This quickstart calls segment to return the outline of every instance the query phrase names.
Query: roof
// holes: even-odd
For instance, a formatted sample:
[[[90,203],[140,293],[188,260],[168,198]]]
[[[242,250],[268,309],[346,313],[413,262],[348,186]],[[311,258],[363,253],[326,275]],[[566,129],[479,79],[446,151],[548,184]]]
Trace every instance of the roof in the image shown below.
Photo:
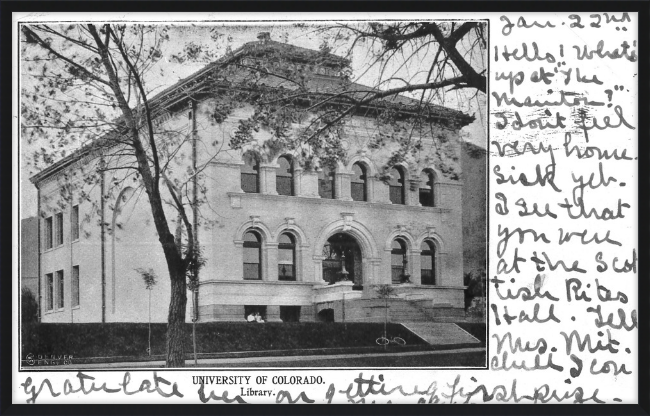
[[[259,36],[261,40],[246,43],[235,51],[225,55],[191,75],[181,80],[155,95],[148,101],[155,118],[156,112],[166,107],[165,103],[175,99],[186,99],[187,95],[181,93],[184,88],[190,89],[207,81],[215,81],[211,76],[216,68],[222,68],[246,56],[266,56],[273,54],[290,57],[295,61],[313,62],[332,68],[342,68],[349,65],[349,60],[325,51],[319,51],[270,40]],[[306,83],[310,93],[342,93],[341,88],[345,84],[346,90],[354,93],[353,98],[362,99],[367,97],[367,92],[378,92],[378,89],[352,82],[341,83],[343,78],[316,74],[311,74]],[[36,184],[45,178],[89,153],[94,148],[95,143],[86,145],[29,178],[32,183]],[[430,114],[437,117],[457,119],[463,126],[472,122],[474,118],[460,111],[433,104],[426,104]],[[420,107],[420,101],[399,94],[376,100],[373,104],[395,105],[407,111]],[[267,87],[289,88],[286,81],[274,77],[263,82]]]

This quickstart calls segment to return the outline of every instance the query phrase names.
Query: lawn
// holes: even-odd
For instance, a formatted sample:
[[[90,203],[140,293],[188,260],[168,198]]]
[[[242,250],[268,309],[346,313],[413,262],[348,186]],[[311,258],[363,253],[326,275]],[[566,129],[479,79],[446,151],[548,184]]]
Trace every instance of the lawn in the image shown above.
[[[303,349],[357,348],[376,347],[375,339],[383,335],[383,323],[263,323],[265,324],[213,322],[196,324],[197,353],[210,353],[290,350]],[[30,353],[37,355],[71,355],[77,358],[104,357],[146,357],[148,344],[148,325],[137,323],[109,323],[103,324],[90,323],[86,324],[37,324],[23,327],[21,340],[23,357]],[[404,339],[409,347],[426,346],[424,341],[399,324],[388,324],[388,337],[398,336]],[[152,355],[162,355],[165,351],[165,340],[166,324],[152,324]],[[189,354],[192,350],[192,332],[191,323],[185,326],[185,351]]]

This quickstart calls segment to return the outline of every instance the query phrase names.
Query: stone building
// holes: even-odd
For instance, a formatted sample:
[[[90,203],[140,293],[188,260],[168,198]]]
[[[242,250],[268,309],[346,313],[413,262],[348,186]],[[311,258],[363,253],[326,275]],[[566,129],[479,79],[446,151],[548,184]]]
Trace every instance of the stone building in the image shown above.
[[[282,55],[282,64],[302,67],[314,91],[337,91],[343,58],[273,41],[264,36],[155,96],[150,102],[157,111],[156,125],[186,126],[199,139],[217,139],[224,146],[215,157],[210,159],[204,177],[206,203],[200,209],[201,223],[198,237],[206,262],[199,275],[200,284],[194,296],[189,296],[187,320],[197,317],[198,321],[243,321],[247,315],[258,312],[269,321],[381,321],[385,317],[376,293],[377,285],[393,285],[392,320],[454,319],[464,314],[463,258],[463,186],[460,168],[461,150],[459,130],[473,118],[445,107],[431,106],[437,131],[421,137],[422,148],[388,171],[383,169],[395,147],[375,145],[377,126],[373,118],[358,114],[347,124],[343,143],[345,155],[335,167],[303,165],[300,154],[263,146],[265,131],[259,132],[261,145],[238,151],[227,146],[240,122],[251,114],[245,105],[217,123],[210,118],[217,102],[213,95],[202,94],[201,86],[211,82],[212,69],[267,62],[273,65],[272,57]],[[170,290],[163,253],[155,231],[147,198],[137,187],[124,186],[110,197],[100,198],[113,180],[109,173],[102,173],[101,183],[87,192],[92,198],[73,198],[71,203],[58,200],[66,181],[83,181],[70,174],[74,169],[92,164],[97,157],[81,150],[49,167],[31,179],[38,189],[40,221],[39,292],[42,322],[117,322],[166,321]],[[385,100],[405,114],[419,102],[398,95]],[[138,270],[151,270],[159,276],[157,284],[148,292]],[[320,57],[318,65],[304,64],[311,55]]]
[[[38,292],[38,221],[36,217],[30,217],[21,220],[20,229],[21,238],[20,253],[20,285],[21,289],[28,289],[35,297]]]

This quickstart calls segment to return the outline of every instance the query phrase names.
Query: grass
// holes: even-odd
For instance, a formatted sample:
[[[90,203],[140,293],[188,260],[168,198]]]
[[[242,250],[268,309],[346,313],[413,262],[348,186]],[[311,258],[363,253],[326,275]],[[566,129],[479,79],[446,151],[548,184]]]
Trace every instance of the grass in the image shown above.
[[[213,322],[196,324],[197,353],[210,353],[310,349],[376,347],[375,339],[383,335],[383,323],[266,323],[262,324]],[[88,323],[86,324],[35,324],[22,327],[22,353],[23,357],[30,353],[37,355],[72,355],[77,358],[100,357],[147,357],[148,335],[148,325],[139,323]],[[388,337],[398,336],[403,338],[409,346],[427,345],[424,341],[399,324],[388,324]],[[160,355],[165,353],[165,344],[166,324],[152,324],[152,355]],[[185,352],[192,352],[192,334],[191,323],[185,326]]]

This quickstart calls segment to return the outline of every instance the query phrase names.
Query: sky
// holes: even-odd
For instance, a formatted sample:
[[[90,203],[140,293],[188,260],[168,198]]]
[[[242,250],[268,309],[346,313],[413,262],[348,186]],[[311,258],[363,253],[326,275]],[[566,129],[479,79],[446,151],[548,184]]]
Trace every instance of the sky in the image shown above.
[[[201,47],[207,56],[217,58],[223,55],[228,49],[235,50],[245,43],[257,40],[258,32],[269,32],[272,40],[316,50],[325,42],[332,47],[332,53],[339,55],[346,55],[350,49],[351,41],[337,37],[337,31],[322,32],[323,26],[309,26],[297,27],[290,23],[275,24],[271,25],[262,23],[254,24],[247,23],[246,26],[227,24],[176,25],[169,28],[170,40],[164,47],[163,57],[149,72],[146,83],[150,96],[203,68],[212,59],[207,59],[200,62],[177,62],[173,55],[179,55],[187,45],[192,43]],[[357,43],[350,56],[353,80],[365,85],[376,86],[379,79],[385,80],[381,88],[390,88],[404,85],[402,80],[406,79],[412,83],[424,82],[435,51],[426,49],[418,50],[415,57],[405,65],[388,65],[381,74],[378,65],[370,66],[373,61],[370,51],[373,47],[367,43]],[[438,99],[434,102],[475,116],[475,121],[461,131],[464,140],[486,148],[486,126],[487,118],[484,94],[461,90],[446,94],[443,102]],[[38,143],[30,146],[23,141],[21,145],[21,219],[36,215],[36,189],[28,179],[38,171],[26,162]],[[27,71],[25,63],[21,62],[21,85],[30,89],[34,78],[22,75]],[[474,66],[480,73],[484,66],[483,56],[473,57]],[[459,51],[468,51],[469,47],[467,42],[473,39],[463,39],[459,45]],[[80,145],[70,144],[70,151]],[[419,99],[421,93],[411,95]]]

